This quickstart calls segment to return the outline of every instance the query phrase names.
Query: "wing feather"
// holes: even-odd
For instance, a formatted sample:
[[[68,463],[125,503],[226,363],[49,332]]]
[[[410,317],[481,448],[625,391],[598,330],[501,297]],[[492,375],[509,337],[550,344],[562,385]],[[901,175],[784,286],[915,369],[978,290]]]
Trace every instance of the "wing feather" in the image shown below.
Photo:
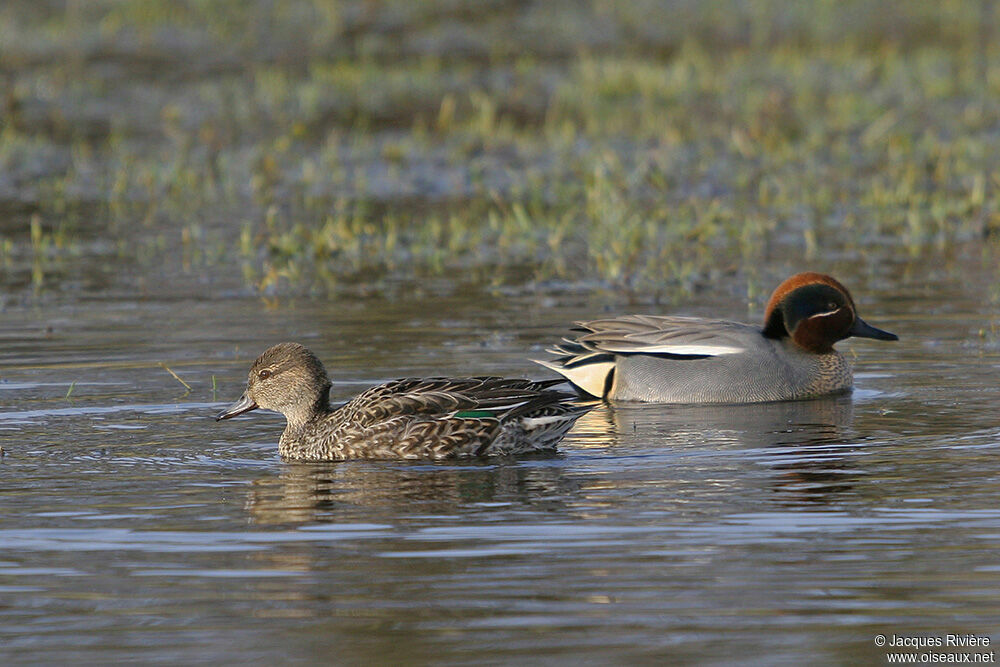
[[[563,380],[534,381],[516,378],[484,377],[467,378],[406,378],[385,383],[367,390],[340,408],[348,420],[361,426],[375,425],[397,416],[422,416],[432,418],[446,418],[463,411],[486,411],[496,418],[538,400],[541,395],[551,400],[564,394],[547,389]]]
[[[584,392],[600,397],[604,395],[611,384],[616,363],[615,355],[657,355],[679,360],[693,360],[744,352],[746,336],[751,327],[733,322],[676,316],[629,315],[618,317],[576,322],[573,330],[581,333],[575,338],[566,338],[546,350],[557,357],[552,360],[534,360],[538,363],[562,375]]]
[[[699,356],[716,356],[741,353],[746,349],[736,334],[747,326],[724,321],[672,316],[632,315],[578,323],[588,331],[573,341],[587,349],[622,354],[645,354],[674,355],[682,357]]]

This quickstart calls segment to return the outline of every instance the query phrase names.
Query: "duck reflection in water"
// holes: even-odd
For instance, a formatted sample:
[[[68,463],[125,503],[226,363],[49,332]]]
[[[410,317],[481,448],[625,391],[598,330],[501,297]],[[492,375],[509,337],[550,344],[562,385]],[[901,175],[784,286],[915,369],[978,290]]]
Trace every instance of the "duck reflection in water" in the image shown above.
[[[853,431],[854,401],[849,394],[805,401],[791,401],[744,405],[669,405],[638,403],[619,403],[603,406],[581,417],[574,431],[574,447],[607,449],[608,453],[642,458],[644,470],[629,473],[655,475],[673,466],[673,474],[663,477],[663,484],[669,485],[682,475],[676,466],[687,465],[713,470],[721,479],[706,483],[744,483],[758,478],[750,473],[762,466],[771,472],[768,478],[774,491],[789,502],[827,502],[853,488],[859,473],[852,454],[862,447]],[[662,462],[653,464],[647,457]]]
[[[255,481],[245,505],[252,520],[260,524],[318,522],[396,522],[400,516],[455,514],[474,518],[478,509],[493,519],[498,511],[528,509],[578,518],[627,512],[687,511],[719,496],[747,495],[743,486],[764,484],[765,498],[784,506],[833,502],[842,494],[856,492],[861,475],[854,455],[862,446],[853,430],[854,404],[849,395],[814,400],[740,406],[678,406],[622,403],[600,406],[579,419],[566,452],[502,459],[471,459],[440,463],[365,461],[284,464],[276,477]],[[597,449],[599,457],[587,456]]]
[[[251,518],[257,524],[321,522],[391,522],[399,519],[401,507],[407,514],[439,515],[452,513],[459,509],[468,516],[480,508],[486,514],[494,514],[498,508],[531,506],[535,511],[559,510],[578,487],[564,472],[563,466],[547,464],[558,463],[562,456],[552,452],[517,458],[455,461],[449,464],[431,463],[422,464],[355,461],[340,463],[296,463],[283,466],[278,476],[254,481],[245,506]]]

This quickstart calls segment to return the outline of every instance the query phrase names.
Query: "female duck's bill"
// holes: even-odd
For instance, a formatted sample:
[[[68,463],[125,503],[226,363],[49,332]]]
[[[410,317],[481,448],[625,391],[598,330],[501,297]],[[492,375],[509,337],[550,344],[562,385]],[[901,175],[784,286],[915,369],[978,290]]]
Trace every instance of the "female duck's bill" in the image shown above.
[[[260,407],[251,399],[247,393],[244,393],[239,400],[232,404],[216,416],[216,421],[225,420],[256,409]]]

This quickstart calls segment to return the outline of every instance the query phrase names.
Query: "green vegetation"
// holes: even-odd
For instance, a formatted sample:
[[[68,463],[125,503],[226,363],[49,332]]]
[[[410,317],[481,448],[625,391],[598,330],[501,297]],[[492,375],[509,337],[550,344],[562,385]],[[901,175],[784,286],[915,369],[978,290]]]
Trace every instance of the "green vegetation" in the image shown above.
[[[890,245],[916,256],[956,244],[991,242],[1000,232],[1000,50],[996,17],[989,2],[649,2],[520,3],[511,1],[222,3],[149,1],[40,3],[16,0],[0,7],[0,269],[12,275],[31,260],[31,285],[43,285],[49,264],[70,253],[96,253],[149,265],[177,256],[184,272],[239,267],[246,282],[263,293],[330,290],[346,284],[461,274],[489,285],[539,280],[590,281],[642,291],[682,291],[721,273],[753,272],[781,246],[800,256],[862,254],[874,245]]]

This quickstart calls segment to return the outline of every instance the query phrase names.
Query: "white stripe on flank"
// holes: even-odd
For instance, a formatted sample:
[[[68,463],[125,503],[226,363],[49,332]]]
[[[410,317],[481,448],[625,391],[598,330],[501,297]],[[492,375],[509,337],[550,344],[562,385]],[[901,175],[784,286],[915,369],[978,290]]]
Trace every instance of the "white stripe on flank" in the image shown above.
[[[617,347],[613,344],[601,343],[600,348],[607,351],[634,354],[664,354],[710,356],[721,356],[731,354],[736,354],[744,352],[746,348],[720,345],[700,345],[692,344],[660,345],[652,344],[644,346],[628,347]]]
[[[525,428],[530,430],[548,425],[559,423],[567,421],[567,417],[564,415],[552,415],[554,416],[534,417],[525,417],[521,419],[521,422]]]

